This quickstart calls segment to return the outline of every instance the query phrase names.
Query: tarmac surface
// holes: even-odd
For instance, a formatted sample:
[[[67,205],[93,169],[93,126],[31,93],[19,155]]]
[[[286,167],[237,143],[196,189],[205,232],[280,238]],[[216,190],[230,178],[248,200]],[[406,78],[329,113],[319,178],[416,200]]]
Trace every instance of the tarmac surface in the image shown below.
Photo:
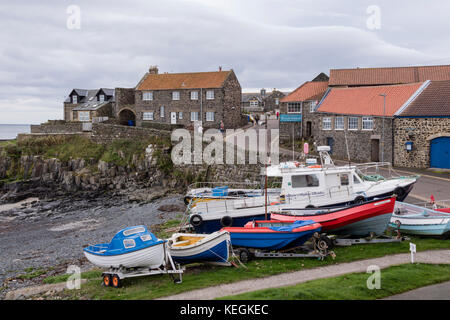
[[[383,300],[450,300],[450,282],[446,282],[440,284],[432,285],[420,288],[413,290],[400,294],[392,296],[382,299]]]

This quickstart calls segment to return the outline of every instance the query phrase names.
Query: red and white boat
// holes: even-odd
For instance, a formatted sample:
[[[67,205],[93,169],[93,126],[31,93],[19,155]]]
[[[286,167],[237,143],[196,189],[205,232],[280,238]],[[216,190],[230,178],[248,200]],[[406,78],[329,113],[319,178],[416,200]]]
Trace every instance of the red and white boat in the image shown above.
[[[361,204],[348,207],[334,208],[302,209],[290,209],[277,212],[271,212],[270,219],[282,221],[304,220],[312,220],[322,225],[322,231],[331,234],[366,237],[372,234],[379,235],[383,233],[387,228],[394,210],[396,196],[374,200]]]

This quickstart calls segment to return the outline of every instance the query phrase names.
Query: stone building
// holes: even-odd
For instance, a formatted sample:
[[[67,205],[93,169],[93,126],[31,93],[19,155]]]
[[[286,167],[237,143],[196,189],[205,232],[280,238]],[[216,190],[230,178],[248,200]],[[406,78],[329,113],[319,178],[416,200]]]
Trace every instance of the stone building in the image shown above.
[[[206,72],[184,73],[158,73],[158,67],[151,67],[135,88],[134,106],[119,108],[118,115],[121,121],[135,120],[137,126],[171,128],[177,126],[192,127],[195,121],[202,121],[204,128],[218,128],[222,120],[226,128],[237,128],[243,124],[244,118],[241,113],[241,87],[233,70],[225,71]]]
[[[329,145],[334,158],[354,161],[358,162],[375,161],[382,161],[394,163],[393,145],[396,134],[394,127],[394,117],[397,111],[407,107],[426,87],[430,81],[416,83],[396,85],[333,88],[329,89],[317,107],[314,116],[312,131],[313,141],[318,145]]]
[[[259,93],[252,92],[246,93],[242,93],[241,106],[244,111],[253,112],[269,112],[274,111],[280,107],[280,101],[287,93],[279,91],[275,88],[269,93],[266,92],[266,89],[262,88]]]
[[[394,143],[394,150],[395,154],[394,161],[395,166],[405,167],[426,168],[430,167],[450,169],[450,81],[431,81],[431,83],[406,107],[397,112],[394,122],[394,130],[395,134]]]
[[[92,90],[80,89],[73,89],[64,102],[64,121],[70,121],[91,122],[96,120],[94,119],[104,119],[114,117],[115,113],[115,89],[101,88]]]
[[[328,88],[328,78],[325,74],[321,73],[316,78],[311,81],[307,81],[288,95],[284,97],[280,100],[280,115],[279,122],[280,138],[285,140],[290,138],[291,140],[294,133],[294,138],[304,137],[308,137],[312,135],[312,129],[314,122],[314,112],[316,106],[323,96]]]

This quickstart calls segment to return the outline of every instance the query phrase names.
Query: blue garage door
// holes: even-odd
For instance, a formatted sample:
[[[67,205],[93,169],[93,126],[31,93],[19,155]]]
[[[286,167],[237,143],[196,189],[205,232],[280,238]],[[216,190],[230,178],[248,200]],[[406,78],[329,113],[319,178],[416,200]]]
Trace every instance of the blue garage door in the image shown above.
[[[431,140],[430,149],[430,167],[437,168],[445,168],[450,169],[450,137],[439,137]]]

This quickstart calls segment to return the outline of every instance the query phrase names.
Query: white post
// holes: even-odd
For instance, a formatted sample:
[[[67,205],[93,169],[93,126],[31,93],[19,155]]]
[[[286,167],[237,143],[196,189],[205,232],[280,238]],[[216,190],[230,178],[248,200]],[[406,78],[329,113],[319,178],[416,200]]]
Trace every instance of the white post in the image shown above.
[[[414,262],[414,253],[416,253],[416,245],[412,243],[410,243],[411,260],[412,265]]]

